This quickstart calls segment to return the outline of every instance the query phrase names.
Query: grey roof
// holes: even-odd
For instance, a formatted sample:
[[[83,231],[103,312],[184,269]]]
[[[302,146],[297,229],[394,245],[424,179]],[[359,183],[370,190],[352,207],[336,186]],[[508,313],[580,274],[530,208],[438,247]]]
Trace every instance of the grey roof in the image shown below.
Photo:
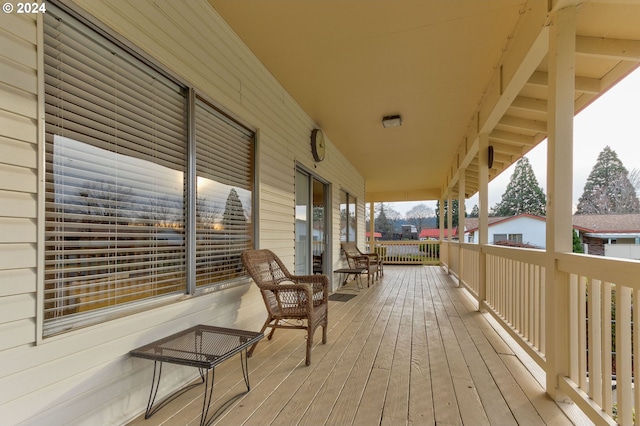
[[[640,214],[621,214],[617,215],[573,215],[573,225],[585,231],[601,233],[605,232],[626,233],[640,232]]]
[[[615,215],[574,215],[572,220],[573,226],[585,232],[598,233],[640,233],[640,214],[619,214]],[[478,218],[465,218],[465,227],[467,231],[476,230],[478,227]],[[508,219],[504,217],[489,217],[487,221],[491,224]]]

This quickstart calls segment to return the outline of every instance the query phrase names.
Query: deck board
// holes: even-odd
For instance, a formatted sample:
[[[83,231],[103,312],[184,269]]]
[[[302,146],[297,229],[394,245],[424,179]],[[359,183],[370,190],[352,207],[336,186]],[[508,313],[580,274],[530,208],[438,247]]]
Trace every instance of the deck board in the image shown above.
[[[261,340],[249,362],[252,391],[233,403],[214,423],[218,425],[357,425],[502,424],[540,424],[567,425],[572,423],[564,413],[544,392],[540,384],[527,368],[532,362],[521,363],[503,332],[498,334],[485,314],[476,311],[471,300],[440,267],[433,266],[385,266],[385,276],[370,287],[357,291],[353,282],[338,291],[358,295],[347,302],[330,301],[328,343],[322,345],[320,328],[315,334],[310,367],[304,366],[306,335],[303,330],[277,330],[272,340]],[[141,415],[130,424],[140,426],[198,424],[202,401],[201,385],[173,401],[146,421]],[[213,409],[245,387],[238,360],[230,360],[217,367]]]

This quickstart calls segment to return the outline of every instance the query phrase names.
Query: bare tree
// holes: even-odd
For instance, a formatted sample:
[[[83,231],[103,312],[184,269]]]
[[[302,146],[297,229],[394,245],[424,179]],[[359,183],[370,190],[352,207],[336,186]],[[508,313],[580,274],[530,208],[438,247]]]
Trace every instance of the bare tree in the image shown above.
[[[424,225],[429,217],[434,216],[434,210],[425,204],[421,203],[414,206],[405,214],[405,218],[413,225],[417,228],[417,232],[420,233]]]
[[[101,180],[98,181],[87,181],[79,192],[79,198],[74,204],[80,206],[84,213],[93,216],[107,218],[116,218],[115,221],[125,221],[130,218],[126,218],[126,212],[133,210],[124,207],[132,202],[133,192],[131,188],[111,181]]]
[[[216,219],[222,214],[224,207],[220,201],[213,198],[210,199],[204,196],[199,196],[196,200],[196,214],[197,228],[208,230],[215,228]]]

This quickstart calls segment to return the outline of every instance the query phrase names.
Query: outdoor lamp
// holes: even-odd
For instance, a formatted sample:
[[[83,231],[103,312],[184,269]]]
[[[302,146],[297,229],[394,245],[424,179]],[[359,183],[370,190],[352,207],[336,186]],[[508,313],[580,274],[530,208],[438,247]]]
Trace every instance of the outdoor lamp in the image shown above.
[[[387,116],[383,117],[382,122],[382,124],[384,128],[395,127],[401,126],[402,122],[401,117],[400,115],[393,115],[391,116]]]

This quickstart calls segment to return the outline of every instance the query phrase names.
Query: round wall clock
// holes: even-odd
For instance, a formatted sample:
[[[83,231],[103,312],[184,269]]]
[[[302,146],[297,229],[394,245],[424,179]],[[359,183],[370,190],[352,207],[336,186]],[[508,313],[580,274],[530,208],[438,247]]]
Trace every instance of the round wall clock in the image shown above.
[[[325,142],[323,132],[319,129],[314,129],[311,134],[311,149],[314,160],[317,162],[323,161],[325,157]]]

